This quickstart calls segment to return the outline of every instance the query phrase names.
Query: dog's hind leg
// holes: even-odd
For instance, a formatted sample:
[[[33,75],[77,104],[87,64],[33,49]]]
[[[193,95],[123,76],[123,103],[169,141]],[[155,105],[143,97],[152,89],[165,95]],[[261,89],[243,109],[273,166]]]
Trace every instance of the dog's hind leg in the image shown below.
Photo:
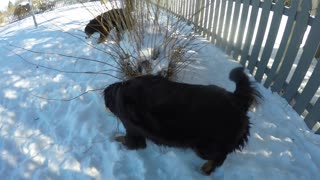
[[[128,133],[124,136],[119,136],[115,137],[115,140],[122,143],[124,145],[129,149],[131,150],[138,149],[142,149],[146,148],[146,141],[145,137],[133,134],[126,132]]]

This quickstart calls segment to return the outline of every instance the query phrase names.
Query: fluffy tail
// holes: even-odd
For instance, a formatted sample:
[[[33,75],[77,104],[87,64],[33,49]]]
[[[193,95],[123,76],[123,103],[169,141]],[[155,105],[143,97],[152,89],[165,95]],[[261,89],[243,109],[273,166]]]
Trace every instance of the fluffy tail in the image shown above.
[[[243,72],[244,70],[244,68],[240,67],[236,68],[235,68],[230,72],[229,76],[230,80],[234,81],[236,84],[236,88],[234,92],[234,94],[237,98],[240,105],[243,109],[244,111],[248,111],[248,110],[253,103],[256,103],[258,98],[262,99],[262,95],[253,87],[252,88],[252,84],[249,80],[248,76]]]

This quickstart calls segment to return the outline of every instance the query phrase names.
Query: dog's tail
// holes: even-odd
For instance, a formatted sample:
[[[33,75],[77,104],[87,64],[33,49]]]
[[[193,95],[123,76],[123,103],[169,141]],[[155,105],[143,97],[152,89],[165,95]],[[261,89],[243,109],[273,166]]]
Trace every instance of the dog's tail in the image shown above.
[[[230,80],[234,81],[236,84],[236,88],[234,92],[234,94],[237,98],[240,105],[243,109],[244,111],[248,111],[248,110],[252,104],[257,103],[258,98],[259,99],[262,99],[262,95],[258,92],[256,88],[253,87],[251,82],[250,82],[248,77],[244,72],[244,68],[242,67],[237,67],[239,68],[235,68],[230,72],[229,76]]]

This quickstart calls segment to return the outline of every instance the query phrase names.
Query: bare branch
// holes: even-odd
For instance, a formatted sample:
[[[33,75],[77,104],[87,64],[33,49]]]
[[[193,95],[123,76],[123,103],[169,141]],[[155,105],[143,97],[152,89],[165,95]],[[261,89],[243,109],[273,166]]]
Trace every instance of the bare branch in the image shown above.
[[[11,52],[15,54],[17,56],[22,60],[27,63],[32,65],[36,67],[40,67],[50,70],[63,73],[82,74],[80,73],[85,74],[98,74],[107,75],[120,80],[123,80],[111,74],[107,73],[103,73],[102,71],[94,72],[86,71],[82,72],[72,71],[67,71],[54,68],[49,67],[42,65],[34,63],[29,61],[25,58],[23,57],[19,54],[18,54],[12,50],[10,50],[6,48],[4,48]],[[105,71],[110,71],[108,70],[102,70]]]
[[[86,92],[81,93],[78,95],[71,98],[66,99],[52,98],[47,98],[33,94],[30,94],[30,95],[40,99],[42,99],[50,101],[71,101],[76,99],[88,93],[97,91],[101,91],[105,89],[106,88],[97,88],[99,89],[95,89],[84,91]]]
[[[41,54],[54,55],[63,56],[61,57],[75,58],[81,60],[90,61],[104,64],[110,66],[114,68],[119,69],[118,67],[112,65],[112,64],[97,60],[88,58],[78,57],[70,55],[61,54],[59,53],[47,52],[43,52],[27,49],[22,47],[16,46],[10,43],[8,43],[8,45],[13,47],[21,49],[34,53]]]
[[[79,37],[67,31],[66,31],[59,26],[55,24],[51,23],[51,21],[50,21],[45,17],[44,16],[42,17],[49,21],[51,24],[52,25],[56,27],[62,32],[67,34],[78,39],[87,45],[99,51],[104,53],[109,54],[109,53],[104,50],[97,47],[98,46],[92,46],[94,45],[90,44],[86,41],[84,39],[85,36],[82,36],[82,38]],[[45,28],[51,29],[53,28],[47,27]],[[90,12],[89,9],[88,11]],[[92,14],[93,16],[93,13]]]

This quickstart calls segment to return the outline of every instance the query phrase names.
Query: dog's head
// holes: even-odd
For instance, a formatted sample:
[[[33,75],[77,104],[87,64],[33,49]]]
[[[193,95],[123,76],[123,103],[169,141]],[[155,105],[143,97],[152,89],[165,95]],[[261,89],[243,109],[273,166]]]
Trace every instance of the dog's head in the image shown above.
[[[118,83],[120,82],[109,85],[106,89],[105,87],[104,94],[104,99],[106,108],[108,108],[112,113],[116,114],[116,102],[119,97],[119,92],[121,84],[122,83]]]
[[[102,25],[100,25],[101,23],[96,19],[92,19],[86,26],[84,30],[84,31],[87,36],[86,38],[90,38],[92,34],[96,33],[94,32],[99,32],[99,27]]]
[[[86,39],[91,37],[91,35],[97,31],[90,23],[85,27],[84,31],[86,35]]]

